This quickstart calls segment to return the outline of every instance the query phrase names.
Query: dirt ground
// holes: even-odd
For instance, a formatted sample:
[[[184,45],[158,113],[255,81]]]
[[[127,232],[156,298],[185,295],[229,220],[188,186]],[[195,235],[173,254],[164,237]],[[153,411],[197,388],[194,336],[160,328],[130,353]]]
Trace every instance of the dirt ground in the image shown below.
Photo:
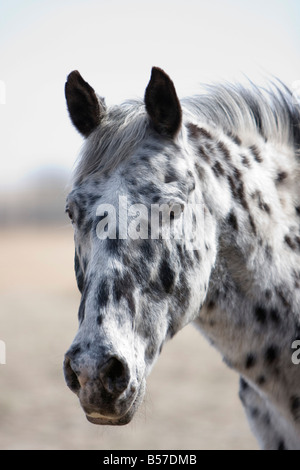
[[[222,359],[192,326],[188,326],[166,345],[148,380],[148,389],[145,400],[131,424],[119,428],[94,426],[87,421],[74,394],[65,385],[62,370],[63,357],[77,330],[77,313],[79,301],[73,270],[73,242],[72,229],[68,226],[56,227],[8,229],[0,231],[0,339],[6,343],[6,365],[0,365],[0,449],[104,449],[108,450],[125,449],[258,449],[249,429],[238,395],[238,376],[223,364]]]

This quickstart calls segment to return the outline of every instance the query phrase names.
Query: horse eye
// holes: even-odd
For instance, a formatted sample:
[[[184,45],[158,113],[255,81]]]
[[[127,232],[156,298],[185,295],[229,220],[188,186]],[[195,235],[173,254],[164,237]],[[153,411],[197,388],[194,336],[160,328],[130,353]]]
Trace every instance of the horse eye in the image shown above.
[[[73,222],[73,214],[69,208],[67,207],[65,211],[68,215],[71,221]]]

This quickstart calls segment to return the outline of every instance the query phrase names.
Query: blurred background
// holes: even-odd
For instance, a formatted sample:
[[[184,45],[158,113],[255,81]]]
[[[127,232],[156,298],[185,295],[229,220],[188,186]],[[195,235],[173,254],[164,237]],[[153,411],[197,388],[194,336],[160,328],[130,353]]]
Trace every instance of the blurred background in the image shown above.
[[[222,359],[192,326],[185,327],[165,348],[149,379],[146,400],[132,423],[124,428],[95,427],[87,422],[74,395],[65,386],[62,371],[63,355],[76,333],[79,298],[73,272],[73,247],[72,230],[64,214],[65,198],[69,188],[69,181],[81,144],[81,138],[72,127],[67,114],[64,95],[64,85],[67,74],[76,68],[109,104],[118,103],[125,99],[143,96],[153,64],[162,68],[173,78],[179,97],[196,92],[200,83],[213,80],[236,79],[247,75],[256,82],[269,74],[277,76],[292,87],[300,80],[300,4],[298,0],[243,0],[148,0],[89,0],[1,0],[0,5],[0,259],[0,339],[6,343],[6,365],[0,364],[0,449],[256,449],[257,445],[249,430],[238,396],[238,377],[222,363]]]

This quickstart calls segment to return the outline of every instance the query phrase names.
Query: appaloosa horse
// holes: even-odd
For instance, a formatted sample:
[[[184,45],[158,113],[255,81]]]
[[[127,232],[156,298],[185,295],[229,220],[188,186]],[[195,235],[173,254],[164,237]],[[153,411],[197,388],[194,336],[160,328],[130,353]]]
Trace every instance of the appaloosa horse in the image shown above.
[[[292,360],[293,346],[300,335],[300,188],[299,180],[300,114],[291,92],[278,81],[265,90],[251,84],[247,87],[227,84],[207,87],[201,95],[179,101],[172,81],[164,71],[154,67],[143,100],[127,102],[118,106],[108,107],[76,70],[69,74],[65,88],[68,109],[72,122],[85,139],[81,157],[75,172],[72,190],[68,196],[66,210],[72,221],[75,234],[75,267],[78,287],[82,294],[79,310],[79,330],[65,357],[64,370],[68,386],[77,394],[88,420],[96,424],[124,425],[131,420],[144,396],[146,379],[165,342],[187,324],[193,322],[223,356],[226,363],[240,374],[240,396],[252,429],[263,449],[300,449],[300,366]]]

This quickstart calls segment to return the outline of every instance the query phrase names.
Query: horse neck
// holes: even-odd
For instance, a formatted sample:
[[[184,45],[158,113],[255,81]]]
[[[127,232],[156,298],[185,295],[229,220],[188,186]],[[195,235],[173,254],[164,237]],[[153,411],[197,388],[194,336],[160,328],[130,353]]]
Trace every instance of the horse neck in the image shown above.
[[[217,220],[217,264],[220,271],[226,265],[232,277],[232,285],[237,283],[243,293],[251,296],[258,290],[268,293],[274,286],[274,278],[278,286],[286,281],[286,277],[296,265],[295,258],[299,263],[300,239],[296,250],[291,250],[291,246],[298,244],[294,240],[295,234],[298,234],[300,199],[298,180],[299,165],[295,156],[295,150],[287,144],[280,144],[266,141],[258,132],[251,135],[236,136],[197,121],[197,124],[188,125],[189,133],[195,152],[195,170],[201,187],[205,205]]]

